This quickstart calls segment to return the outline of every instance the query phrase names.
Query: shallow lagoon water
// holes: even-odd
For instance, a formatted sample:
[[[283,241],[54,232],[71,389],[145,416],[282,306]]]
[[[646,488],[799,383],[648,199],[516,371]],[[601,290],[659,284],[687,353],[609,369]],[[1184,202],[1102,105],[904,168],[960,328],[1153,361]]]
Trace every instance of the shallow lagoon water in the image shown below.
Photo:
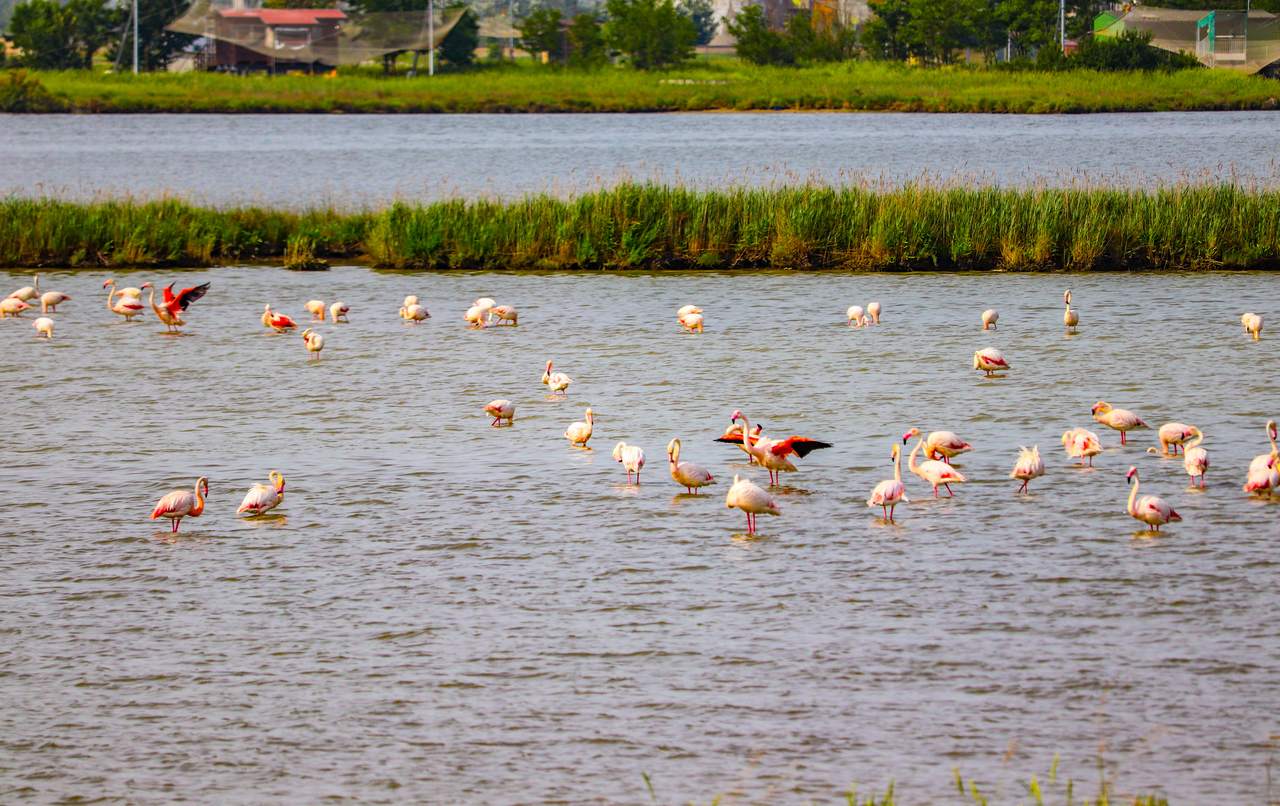
[[[773,185],[813,181],[829,185],[882,180],[894,184],[921,178],[1011,185],[1085,183],[1143,187],[1186,180],[1278,184],[1275,111],[1064,115],[696,113],[692,114],[370,115],[0,115],[0,193],[47,194],[80,199],[106,195],[177,196],[208,204],[260,204],[289,207],[382,205],[393,199],[427,200],[479,196],[508,197],[544,192],[567,195],[630,179],[714,188],[728,184]]]
[[[866,275],[813,273],[399,274],[349,266],[318,274],[236,266],[180,273],[180,284],[212,280],[212,292],[189,311],[187,335],[167,338],[152,317],[129,326],[103,309],[100,272],[46,273],[41,286],[71,293],[51,344],[35,340],[30,320],[0,322],[0,342],[11,366],[0,426],[10,437],[0,471],[2,612],[0,790],[6,799],[222,800],[635,801],[672,801],[829,802],[856,780],[862,793],[895,781],[903,803],[935,802],[951,790],[953,766],[1006,803],[1060,754],[1059,777],[1076,779],[1076,797],[1096,790],[1098,756],[1123,792],[1160,790],[1185,803],[1264,802],[1280,695],[1280,505],[1246,499],[1239,490],[1249,458],[1264,451],[1263,421],[1278,416],[1276,336],[1253,344],[1240,331],[1241,304],[1277,320],[1280,292],[1270,274]],[[1206,492],[1190,492],[1180,462],[1145,455],[1153,431],[1121,450],[1112,431],[1093,471],[1071,468],[1057,441],[1099,398],[1135,410],[1154,425],[1176,419],[1202,426],[1213,461]],[[798,432],[834,442],[784,478],[781,518],[761,517],[762,537],[747,540],[743,516],[722,503],[734,472],[765,480],[734,448],[713,442],[739,407],[777,436]],[[874,483],[891,475],[890,446],[910,426],[955,430],[974,444],[955,500],[934,501],[913,476],[896,527],[882,524],[864,502]],[[319,365],[308,365],[300,337],[267,335],[257,321],[265,301],[300,318],[309,298],[347,301],[352,324],[320,326],[329,343]],[[159,495],[209,475],[209,509],[173,541],[146,517]],[[1155,539],[1124,514],[1128,465],[1186,518]],[[666,475],[664,444],[675,436],[722,481],[703,497],[685,497]],[[232,515],[246,488],[276,468],[288,477],[286,500],[275,516],[249,522]],[[482,294],[519,306],[521,327],[466,331],[461,311]],[[1049,472],[1022,498],[1007,477],[1019,444],[1040,444]],[[641,445],[649,457],[640,488],[629,488],[608,451],[619,438]],[[1014,364],[1007,379],[984,380],[970,368],[972,351],[993,344]],[[570,449],[560,434],[590,404],[599,415],[591,452]],[[857,332],[842,325],[845,307],[875,299],[885,306],[884,325]],[[550,401],[537,381],[548,357],[576,380],[566,401]],[[515,427],[491,429],[480,408],[495,396],[517,401]],[[691,301],[707,310],[706,334],[680,334],[673,311]],[[395,317],[403,295],[417,293],[434,317],[416,328]],[[1060,297],[1071,285],[1082,333],[1063,335]],[[1000,331],[981,333],[977,313],[999,308]],[[120,272],[121,282],[168,281],[174,274]],[[26,275],[0,273],[0,288],[26,285]]]

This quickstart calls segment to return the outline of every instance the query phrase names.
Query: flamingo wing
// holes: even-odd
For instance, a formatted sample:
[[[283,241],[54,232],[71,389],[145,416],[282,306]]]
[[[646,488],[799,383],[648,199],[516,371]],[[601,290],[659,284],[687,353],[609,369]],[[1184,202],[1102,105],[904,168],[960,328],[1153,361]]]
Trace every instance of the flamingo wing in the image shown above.
[[[174,515],[186,515],[193,506],[192,495],[188,491],[177,490],[169,493],[162,497],[157,503],[149,519],[153,520]]]
[[[183,289],[175,295],[171,292],[172,282],[165,290],[165,305],[177,314],[177,309],[184,311],[188,309],[189,305],[203,297],[210,287],[212,283],[206,283],[193,287]]]
[[[832,444],[804,437],[794,435],[774,445],[770,450],[777,455],[785,455],[792,452],[803,458],[815,450],[832,447]]]

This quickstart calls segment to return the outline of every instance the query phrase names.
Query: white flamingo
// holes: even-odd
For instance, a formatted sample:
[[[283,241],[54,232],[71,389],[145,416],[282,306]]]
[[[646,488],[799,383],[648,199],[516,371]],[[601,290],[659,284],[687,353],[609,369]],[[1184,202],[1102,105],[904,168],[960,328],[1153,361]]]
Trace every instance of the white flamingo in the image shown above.
[[[764,490],[749,480],[741,478],[735,474],[733,484],[729,489],[726,496],[726,508],[738,508],[746,514],[749,535],[754,535],[756,531],[756,518],[759,514],[780,515],[780,509],[776,501]]]
[[[564,434],[572,446],[586,448],[593,432],[594,416],[591,408],[586,408],[584,415],[584,420],[575,422],[569,425]]]
[[[999,317],[999,313],[994,309],[987,309],[981,313],[982,330],[988,330],[997,329],[997,324]]]
[[[1126,435],[1127,431],[1139,428],[1150,428],[1147,424],[1132,411],[1114,408],[1108,403],[1104,401],[1097,401],[1092,408],[1093,419],[1101,424],[1119,432],[1121,436],[1120,445],[1127,445]]]
[[[1084,466],[1087,458],[1089,467],[1092,467],[1092,458],[1103,451],[1100,440],[1096,433],[1083,428],[1072,428],[1062,434],[1062,443],[1068,456],[1079,460],[1080,465]]]
[[[846,314],[848,325],[853,328],[860,328],[865,326],[869,323],[868,318],[861,305],[853,305],[847,309]]]
[[[1140,483],[1137,468],[1131,466],[1126,475],[1126,479],[1132,486],[1127,505],[1127,511],[1130,516],[1150,526],[1153,530],[1158,532],[1161,525],[1182,520],[1181,516],[1166,502],[1158,496],[1146,496],[1138,497]]]
[[[416,324],[425,320],[431,316],[426,308],[416,303],[414,303],[401,308],[399,313],[401,318],[412,324]]]
[[[481,329],[486,326],[487,310],[478,306],[472,305],[464,314],[464,318],[470,329]]]
[[[964,483],[967,479],[950,465],[939,460],[926,460],[922,462],[917,462],[917,454],[925,444],[925,439],[915,427],[908,432],[908,436],[919,436],[918,441],[909,454],[909,470],[932,486],[934,498],[938,498],[938,487],[946,487],[950,498],[955,496],[949,485],[953,483]],[[904,435],[904,445],[908,437]]]
[[[694,494],[702,487],[715,484],[715,479],[707,469],[700,465],[686,461],[680,462],[681,442],[678,438],[674,438],[668,443],[667,450],[671,478],[679,485],[685,487],[689,494]]]
[[[561,393],[567,397],[567,390],[573,381],[567,374],[557,371],[553,371],[553,362],[548,359],[541,381],[542,384],[546,385],[552,394]]]
[[[496,320],[495,324],[501,325],[508,322],[510,326],[518,326],[518,312],[515,307],[508,305],[498,305],[491,308],[489,312],[491,317]]]
[[[1186,473],[1190,476],[1192,485],[1195,486],[1198,478],[1200,489],[1205,487],[1205,474],[1210,465],[1208,450],[1200,446],[1204,436],[1197,427],[1193,440],[1184,445],[1184,451],[1183,462]]]
[[[37,337],[42,336],[49,340],[53,337],[54,327],[54,323],[52,319],[47,317],[41,317],[34,320],[33,325],[37,333]]]
[[[31,307],[28,303],[15,297],[10,297],[0,301],[0,319],[11,317],[20,318],[22,313]]]
[[[632,484],[631,475],[635,473],[635,484],[640,485],[640,473],[645,463],[645,455],[642,449],[638,446],[628,444],[620,440],[615,446],[612,452],[613,459],[622,464],[627,473],[628,485]]]
[[[141,289],[129,288],[121,290],[116,289],[114,279],[107,279],[102,286],[109,289],[106,305],[108,310],[125,318],[126,322],[131,322],[134,317],[144,312],[145,308],[140,299]],[[138,291],[137,295],[132,294],[133,291]]]
[[[326,316],[326,305],[322,300],[312,299],[305,303],[304,307],[311,315],[313,321],[323,322]]]
[[[261,515],[277,507],[284,500],[285,488],[285,480],[282,474],[274,470],[269,473],[269,484],[256,483],[249,489],[236,512],[237,515],[248,513],[252,515]]]
[[[884,519],[889,522],[894,522],[893,512],[898,502],[909,502],[901,476],[901,446],[895,443],[892,447],[892,457],[894,468],[894,479],[880,481],[873,490],[867,502],[867,507],[881,506]]]
[[[334,303],[330,306],[329,311],[332,323],[336,324],[340,322],[349,323],[348,315],[350,310],[348,305],[343,302],[339,301]]]
[[[702,333],[704,329],[704,321],[703,310],[699,307],[695,305],[686,305],[677,310],[677,321],[687,332],[694,333],[692,332]]]
[[[1247,493],[1261,493],[1268,494],[1274,489],[1280,486],[1280,450],[1277,446],[1277,428],[1275,420],[1268,420],[1266,424],[1266,431],[1271,448],[1269,452],[1255,456],[1250,464],[1247,479],[1243,489]]]
[[[1079,313],[1071,308],[1072,293],[1069,289],[1064,292],[1064,297],[1065,309],[1063,317],[1064,325],[1068,332],[1073,333],[1078,332]]]
[[[1261,316],[1255,313],[1250,312],[1242,315],[1241,320],[1243,327],[1245,333],[1251,335],[1254,341],[1259,341],[1263,328],[1263,320]]]
[[[1029,492],[1028,485],[1031,480],[1043,476],[1045,472],[1045,467],[1036,445],[1030,450],[1020,446],[1019,454],[1009,477],[1023,482],[1018,493]]]
[[[320,334],[315,332],[310,328],[303,330],[301,335],[304,341],[305,348],[309,354],[309,361],[313,358],[318,362],[321,358],[320,354],[324,346],[325,342],[324,337]]]
[[[71,300],[72,297],[64,293],[56,291],[48,291],[40,295],[41,313],[55,312],[58,305]]]
[[[866,310],[871,319],[871,324],[880,325],[881,309],[881,304],[876,301],[867,303]]]
[[[499,428],[504,420],[508,426],[513,425],[515,410],[515,406],[513,402],[507,399],[495,399],[487,404],[484,408],[485,413],[494,418],[490,426]]]
[[[20,288],[10,294],[8,298],[13,299],[17,299],[24,302],[30,303],[37,299],[40,295],[39,284],[39,274],[34,274],[33,279],[34,285]]]

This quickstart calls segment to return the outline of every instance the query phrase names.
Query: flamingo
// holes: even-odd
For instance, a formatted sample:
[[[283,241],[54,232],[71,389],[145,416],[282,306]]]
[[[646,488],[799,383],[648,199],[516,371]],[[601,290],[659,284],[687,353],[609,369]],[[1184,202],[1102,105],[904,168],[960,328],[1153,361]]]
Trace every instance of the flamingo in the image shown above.
[[[627,473],[628,485],[632,484],[630,475],[635,474],[635,483],[638,487],[640,483],[639,475],[645,463],[645,456],[643,451],[640,447],[628,444],[620,440],[615,446],[612,452],[613,459],[622,464]]]
[[[0,319],[11,317],[17,318],[21,318],[21,313],[29,309],[31,306],[22,300],[15,297],[10,297],[0,301]]]
[[[982,330],[990,330],[997,329],[997,324],[999,317],[999,313],[994,309],[987,309],[981,313]]]
[[[762,513],[776,516],[780,514],[780,509],[776,501],[764,490],[749,480],[735,475],[733,483],[726,495],[726,508],[738,508],[746,514],[748,527],[748,535],[754,535],[756,527],[756,517]]]
[[[575,422],[569,425],[564,434],[572,446],[586,448],[593,432],[594,416],[591,408],[586,408],[583,421]]]
[[[562,372],[553,372],[553,364],[551,360],[548,360],[541,381],[542,384],[547,385],[551,393],[561,393],[567,398],[567,390],[573,381],[568,375]]]
[[[304,307],[311,315],[313,321],[323,322],[326,316],[326,305],[322,300],[312,299],[305,303]]]
[[[881,308],[881,304],[876,301],[867,303],[866,310],[871,319],[871,324],[880,325]]]
[[[20,301],[29,303],[36,299],[40,296],[39,283],[39,274],[34,274],[33,279],[34,285],[20,288],[9,295],[8,299],[16,299]]]
[[[1184,445],[1184,453],[1183,462],[1186,473],[1190,476],[1192,485],[1195,486],[1197,478],[1199,479],[1199,486],[1202,490],[1205,485],[1204,475],[1210,466],[1208,450],[1199,446],[1204,437],[1197,427],[1193,440]]]
[[[133,318],[143,312],[144,307],[140,300],[141,290],[136,288],[116,289],[114,279],[108,279],[103,284],[103,288],[108,288],[109,292],[106,303],[108,310],[124,317],[127,322],[131,322]],[[138,292],[136,295],[130,292]],[[119,296],[118,300],[113,298]]]
[[[677,310],[677,321],[687,332],[694,333],[692,332],[702,333],[704,329],[704,322],[703,311],[700,307],[693,305],[686,305]]]
[[[44,292],[40,297],[41,313],[55,312],[58,305],[66,301],[70,301],[72,297],[64,293],[55,291]]]
[[[754,442],[747,437],[751,430],[749,419],[738,410],[735,414],[735,420],[741,420],[740,431],[743,441],[743,447],[757,462],[769,472],[771,486],[780,485],[779,476],[780,472],[794,472],[798,469],[786,457],[787,451],[775,450],[776,444],[766,437],[760,436]]]
[[[286,315],[278,312],[273,312],[269,303],[265,305],[264,312],[261,318],[262,324],[266,327],[273,329],[275,333],[281,334],[297,327],[297,325],[293,319]]]
[[[1261,316],[1255,313],[1250,312],[1242,315],[1241,320],[1243,326],[1244,332],[1251,335],[1254,341],[1259,341],[1263,328],[1263,321]]]
[[[407,295],[402,303],[402,307],[406,308],[410,306],[419,304],[419,299],[417,295]]]
[[[744,445],[741,431],[735,419],[730,422],[722,436],[714,441],[733,444],[737,445],[742,452],[748,454],[749,464],[756,464],[755,460]],[[751,433],[750,439],[753,444],[760,438],[763,428],[762,424],[757,423]],[[733,415],[736,419],[737,412]]]
[[[1092,458],[1102,452],[1101,442],[1097,434],[1084,428],[1073,428],[1063,433],[1061,441],[1068,456],[1080,460],[1080,465],[1084,466],[1086,457],[1088,460],[1088,466],[1092,467]]]
[[[505,399],[495,399],[484,406],[484,412],[488,415],[494,418],[491,427],[500,427],[504,419],[509,427],[514,424],[515,406],[512,401]]]
[[[975,352],[973,358],[973,366],[975,370],[983,371],[986,377],[993,377],[996,372],[1009,369],[1010,365],[1001,352],[992,346]]]
[[[273,509],[283,502],[285,489],[285,480],[282,474],[274,470],[269,473],[269,484],[256,483],[249,489],[236,512],[237,515],[248,513],[252,515],[261,515]]]
[[[1146,496],[1138,497],[1140,483],[1137,468],[1131,466],[1126,475],[1127,480],[1132,486],[1127,505],[1127,511],[1130,516],[1150,526],[1154,531],[1158,532],[1161,525],[1182,520],[1181,516],[1166,502],[1158,496]]]
[[[141,286],[145,289],[149,289],[149,304],[156,316],[166,327],[166,332],[177,332],[178,328],[187,324],[181,318],[178,312],[173,310],[170,306],[158,306],[155,302],[155,288],[149,281]]]
[[[951,431],[935,431],[929,433],[925,440],[925,454],[927,459],[940,460],[949,465],[954,457],[972,450],[973,446]],[[903,445],[911,437],[918,435],[918,429],[912,429],[903,436]]]
[[[176,317],[182,311],[186,311],[190,305],[204,296],[210,287],[211,283],[206,283],[196,286],[183,289],[175,295],[172,290],[174,283],[171,283],[163,289],[164,304]],[[148,287],[145,283],[143,287]]]
[[[320,354],[324,346],[324,339],[322,335],[313,331],[313,329],[309,328],[303,331],[301,335],[304,341],[305,348],[309,354],[309,360],[313,357],[317,362],[321,358]]]
[[[1065,309],[1063,317],[1063,321],[1066,328],[1070,333],[1076,333],[1079,320],[1079,313],[1071,308],[1071,292],[1069,289],[1064,292],[1064,297]]]
[[[493,298],[483,297],[478,299],[473,303],[473,307],[479,309],[485,324],[492,324],[492,319],[491,312],[497,303]]]
[[[909,502],[901,476],[901,446],[895,442],[892,447],[892,460],[894,467],[894,479],[879,482],[873,490],[867,502],[867,507],[881,506],[884,519],[890,523],[894,522],[893,512],[898,502]]]
[[[204,511],[205,499],[208,495],[208,485],[207,478],[202,476],[195,482],[194,491],[175,490],[163,496],[157,503],[150,516],[151,521],[166,518],[171,521],[171,532],[177,534],[181,520],[185,517],[199,517]]]
[[[333,323],[336,324],[340,322],[349,323],[348,315],[349,311],[349,306],[343,302],[339,301],[332,304],[329,309],[330,316]]]
[[[487,310],[473,304],[464,314],[464,318],[470,329],[481,329],[486,326],[485,319],[486,321]]]
[[[766,447],[783,456],[794,455],[803,458],[815,450],[833,447],[830,443],[803,436],[793,435],[782,440],[774,440],[762,435],[762,425],[757,423],[750,433],[750,444],[755,445],[763,439]],[[753,464],[759,464],[744,444],[742,429],[735,424],[743,416],[740,410],[732,412],[730,424],[723,435],[715,441],[734,444],[747,453]]]
[[[949,485],[953,483],[964,483],[967,479],[950,465],[941,461],[933,460],[926,460],[922,462],[917,462],[917,454],[925,444],[926,440],[920,433],[918,428],[913,428],[903,436],[903,445],[912,437],[920,437],[909,455],[909,470],[932,485],[934,497],[938,498],[938,490],[940,486],[946,487],[950,498],[955,496]]]
[[[508,323],[512,326],[518,326],[518,311],[513,306],[507,305],[498,305],[490,309],[490,315],[497,320],[496,324]]]
[[[671,477],[678,485],[684,486],[689,494],[695,494],[700,487],[716,484],[715,480],[711,473],[702,466],[688,461],[680,462],[681,442],[679,438],[674,438],[668,443],[667,452],[669,459],[669,469]]]
[[[47,317],[41,317],[34,320],[33,325],[38,337],[42,335],[49,340],[53,337],[54,327],[54,323],[52,319]]]
[[[1267,493],[1280,486],[1280,450],[1277,446],[1277,428],[1275,420],[1269,420],[1266,425],[1266,431],[1271,447],[1270,452],[1255,456],[1250,464],[1247,479],[1243,489],[1247,493]]]
[[[1045,472],[1045,467],[1036,445],[1030,450],[1020,446],[1018,457],[1009,477],[1023,482],[1018,490],[1019,494],[1029,492],[1028,486],[1030,480],[1043,476]]]
[[[847,308],[846,315],[849,326],[856,329],[868,325],[868,319],[862,307],[858,305],[854,305]]]
[[[1126,436],[1127,431],[1139,428],[1150,428],[1147,424],[1131,411],[1113,408],[1110,404],[1104,401],[1097,401],[1092,408],[1093,420],[1121,433],[1120,445],[1127,445]]]
[[[1157,435],[1160,446],[1159,450],[1153,447],[1148,449],[1148,453],[1158,453],[1164,456],[1177,456],[1179,447],[1189,439],[1199,433],[1199,429],[1194,426],[1176,422],[1170,422],[1159,427]]]
[[[426,308],[416,303],[404,306],[400,310],[400,316],[409,323],[416,324],[427,319],[430,315]]]

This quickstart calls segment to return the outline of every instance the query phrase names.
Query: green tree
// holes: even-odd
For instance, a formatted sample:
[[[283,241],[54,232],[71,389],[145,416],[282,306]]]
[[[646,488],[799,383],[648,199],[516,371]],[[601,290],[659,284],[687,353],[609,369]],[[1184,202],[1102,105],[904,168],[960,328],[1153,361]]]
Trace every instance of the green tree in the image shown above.
[[[985,12],[985,3],[980,0],[909,0],[909,20],[903,28],[911,51],[934,63],[946,64],[952,62],[956,51],[965,47],[980,47],[982,43],[978,35],[982,16]]]
[[[911,19],[910,0],[869,0],[869,5],[875,16],[863,24],[862,41],[864,49],[874,58],[904,61],[912,53],[906,28]]]
[[[662,69],[678,65],[691,58],[697,32],[692,19],[675,8],[672,0],[607,0],[606,8],[609,19],[605,26],[605,40],[611,48],[627,55],[631,64],[638,69]]]
[[[528,14],[519,24],[521,46],[527,51],[533,54],[547,52],[552,62],[558,63],[563,60],[564,48],[561,11],[555,8],[541,7]]]
[[[23,50],[22,62],[29,66],[45,69],[91,69],[93,55],[115,35],[122,17],[114,10],[107,8],[103,0],[69,0],[65,6],[51,0],[30,0],[15,8],[9,24],[9,35],[15,46]]]
[[[447,11],[454,13],[460,12],[461,15],[454,26],[441,42],[438,52],[443,62],[451,67],[464,68],[473,64],[476,50],[479,44],[478,23],[474,14],[464,2],[454,2],[447,7]]]
[[[367,31],[369,40],[376,41],[384,37],[392,40],[404,38],[411,30],[406,27],[405,17],[382,16],[394,13],[403,14],[407,12],[425,13],[428,8],[428,0],[349,0],[348,5],[354,17]],[[394,71],[395,63],[399,56],[408,51],[400,50],[384,54],[383,59],[383,72],[389,74]],[[410,25],[413,32],[421,26],[416,21]]]
[[[711,0],[680,0],[679,9],[691,19],[697,32],[696,45],[706,45],[713,39],[718,30],[718,23],[715,17],[715,12]]]
[[[742,8],[727,24],[727,30],[736,40],[735,50],[739,57],[753,64],[762,65],[789,65],[795,63],[796,55],[787,39],[777,32],[770,30],[765,19],[763,9],[759,6],[753,5]]]
[[[574,17],[567,31],[570,52],[569,61],[570,66],[585,69],[591,69],[602,66],[609,60],[600,22],[594,14],[582,13]]]
[[[166,27],[185,12],[188,2],[184,0],[138,0],[139,20],[138,29],[140,69],[148,71],[164,70],[182,50],[194,40],[193,36],[167,31]],[[126,11],[119,16],[124,25],[124,34],[113,41],[107,54],[121,67],[131,65],[133,31],[130,17]]]

